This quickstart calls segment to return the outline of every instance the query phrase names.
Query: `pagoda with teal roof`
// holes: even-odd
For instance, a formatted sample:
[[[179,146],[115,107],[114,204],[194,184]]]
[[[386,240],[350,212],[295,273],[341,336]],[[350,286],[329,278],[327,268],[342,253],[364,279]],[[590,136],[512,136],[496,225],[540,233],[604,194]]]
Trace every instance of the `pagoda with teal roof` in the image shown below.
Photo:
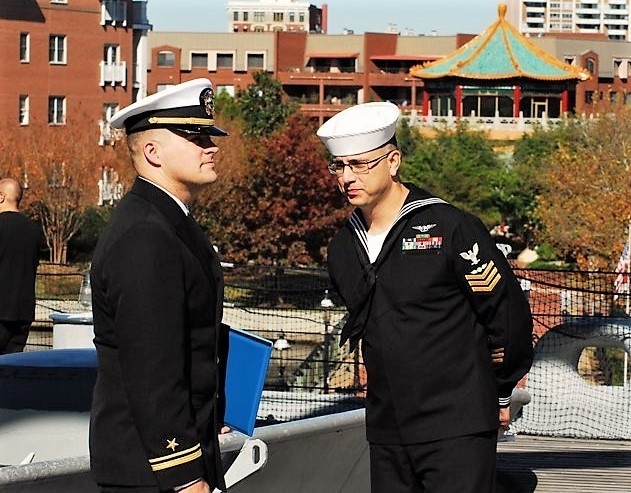
[[[483,32],[451,54],[439,60],[410,68],[410,75],[423,80],[423,114],[436,116],[452,114],[456,117],[474,115],[482,117],[514,117],[539,118],[545,116],[556,119],[572,110],[577,81],[588,80],[591,76],[587,70],[565,63],[546,53],[524,36],[505,19],[506,5],[501,3],[498,7],[498,19]]]

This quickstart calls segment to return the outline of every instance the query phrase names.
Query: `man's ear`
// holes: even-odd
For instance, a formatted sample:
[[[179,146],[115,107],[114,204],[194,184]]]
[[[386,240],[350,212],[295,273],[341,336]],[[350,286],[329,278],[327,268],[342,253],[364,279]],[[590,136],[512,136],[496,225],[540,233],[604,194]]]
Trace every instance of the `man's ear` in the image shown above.
[[[160,145],[157,141],[153,140],[149,140],[144,143],[142,148],[146,161],[153,166],[158,167],[162,164],[161,161],[161,149]]]
[[[399,150],[395,148],[390,154],[388,158],[389,171],[391,176],[397,176],[400,168],[401,162],[401,154]]]

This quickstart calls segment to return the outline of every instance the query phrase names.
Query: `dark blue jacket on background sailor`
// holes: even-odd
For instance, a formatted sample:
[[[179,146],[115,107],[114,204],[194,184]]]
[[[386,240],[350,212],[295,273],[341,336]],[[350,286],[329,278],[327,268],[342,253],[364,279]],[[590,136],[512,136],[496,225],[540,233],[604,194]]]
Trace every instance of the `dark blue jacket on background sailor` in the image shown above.
[[[138,176],[131,190],[120,202],[100,239],[92,263],[91,278],[95,340],[98,356],[98,373],[91,414],[90,451],[93,474],[102,491],[212,491],[215,487],[225,489],[217,435],[223,425],[225,365],[227,356],[228,327],[222,324],[223,279],[219,260],[208,239],[190,215],[187,206],[195,194],[217,179],[214,157],[218,149],[211,138],[227,134],[214,126],[212,84],[206,79],[196,79],[170,88],[141,100],[115,114],[111,122],[114,127],[125,128],[133,164]]]
[[[338,188],[357,209],[329,245],[328,260],[331,280],[350,313],[342,334],[342,343],[349,339],[352,346],[360,342],[368,376],[366,422],[371,454],[371,486],[373,492],[482,493],[494,491],[496,441],[498,426],[508,426],[510,395],[517,382],[528,372],[532,358],[532,321],[528,302],[504,257],[479,219],[398,178],[402,158],[394,136],[399,109],[390,103],[368,103],[349,108],[330,119],[317,132],[333,156],[329,169],[337,178]]]

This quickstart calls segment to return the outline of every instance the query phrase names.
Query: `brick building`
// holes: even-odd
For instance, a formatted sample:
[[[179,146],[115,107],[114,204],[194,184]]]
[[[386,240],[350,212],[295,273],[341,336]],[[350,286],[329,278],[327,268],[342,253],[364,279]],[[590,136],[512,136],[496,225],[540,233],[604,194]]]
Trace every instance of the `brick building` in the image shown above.
[[[44,124],[68,128],[75,125],[94,127],[94,142],[101,145],[111,142],[113,137],[108,124],[109,118],[117,108],[127,105],[146,94],[147,54],[147,33],[150,28],[146,15],[147,0],[2,0],[0,7],[0,41],[5,48],[0,57],[0,111],[5,117],[5,124],[26,127]]]
[[[426,114],[424,81],[410,75],[410,68],[448,56],[475,37],[469,33],[450,36],[404,36],[388,33],[367,33],[360,35],[324,35],[283,31],[258,33],[201,33],[151,32],[148,37],[151,62],[148,77],[148,90],[153,93],[167,86],[197,77],[209,77],[219,89],[235,94],[253,82],[252,73],[263,69],[280,80],[287,98],[300,103],[302,111],[322,121],[349,105],[376,100],[389,100],[399,105],[406,114]],[[628,42],[581,36],[547,36],[529,38],[539,49],[560,62],[587,69],[592,76],[587,80],[579,81],[566,107],[578,113],[589,113],[595,98],[631,102],[631,84],[629,77],[631,62]],[[449,107],[433,108],[433,115],[446,116]]]

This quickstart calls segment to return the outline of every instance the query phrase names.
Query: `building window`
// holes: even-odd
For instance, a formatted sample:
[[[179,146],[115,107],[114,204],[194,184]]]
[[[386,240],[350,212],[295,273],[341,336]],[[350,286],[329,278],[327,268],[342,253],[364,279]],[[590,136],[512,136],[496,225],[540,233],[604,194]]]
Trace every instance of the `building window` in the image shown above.
[[[595,71],[595,60],[592,58],[587,58],[586,61],[586,66],[585,68],[593,75]]]
[[[295,21],[295,12],[290,12],[289,15],[289,21],[290,23],[294,23]]]
[[[30,100],[28,95],[19,95],[19,125],[28,125],[29,123]]]
[[[117,63],[120,59],[120,46],[116,44],[104,44],[104,58],[105,63],[109,65],[113,65]]]
[[[170,51],[162,51],[158,53],[157,62],[158,67],[173,67],[175,63],[175,54]]]
[[[67,39],[65,35],[52,34],[49,38],[49,62],[52,64],[66,64],[66,51]]]
[[[264,22],[265,18],[265,14],[264,12],[256,11],[253,14],[254,23],[255,22]]]
[[[243,21],[246,22],[249,20],[249,13],[247,12],[243,12]]]
[[[110,124],[113,114],[118,110],[118,103],[105,103],[103,106],[103,113],[102,118],[100,124],[100,134],[99,145],[113,144],[115,140],[115,135],[113,130]]]
[[[305,16],[304,12],[300,12],[299,15],[299,21],[300,23],[304,23],[305,21]]]
[[[66,102],[65,97],[61,96],[50,96],[48,102],[48,123],[52,125],[64,125],[66,121]]]
[[[217,85],[216,90],[217,95],[222,94],[220,93],[225,93],[230,96],[233,97],[235,96],[235,86],[231,85]]]
[[[27,32],[20,32],[20,62],[26,63],[30,61],[30,34]]]
[[[239,13],[240,12],[236,11],[234,12],[233,13],[233,21],[236,22],[239,20]]]
[[[233,54],[229,53],[218,53],[216,62],[218,70],[220,68],[232,69],[232,70],[234,66],[233,62],[234,58]]]
[[[201,68],[208,69],[208,53],[191,53],[191,68]]]
[[[264,54],[258,54],[249,53],[247,56],[247,70],[257,69],[261,69],[261,70],[265,68],[264,61]]]
[[[283,22],[284,18],[284,13],[280,12],[274,12],[273,14],[273,18],[274,22]]]

